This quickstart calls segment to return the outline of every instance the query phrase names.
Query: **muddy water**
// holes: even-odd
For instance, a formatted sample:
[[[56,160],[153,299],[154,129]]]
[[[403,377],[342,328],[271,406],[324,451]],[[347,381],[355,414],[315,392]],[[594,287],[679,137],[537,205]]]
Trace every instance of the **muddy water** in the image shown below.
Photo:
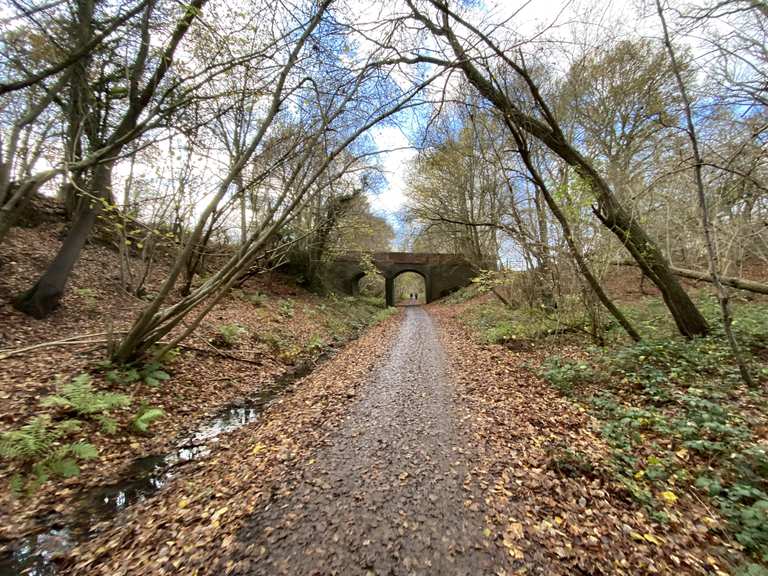
[[[99,524],[109,521],[121,511],[151,495],[183,472],[185,464],[207,457],[219,436],[257,420],[269,402],[296,381],[310,373],[318,363],[315,361],[302,364],[280,378],[267,388],[241,402],[228,406],[181,438],[173,451],[163,454],[151,455],[137,459],[126,469],[121,480],[115,483],[88,489],[78,498],[74,512],[66,516],[53,516],[41,520],[41,525],[48,526],[45,530],[25,537],[11,544],[10,551],[0,557],[0,576],[15,576],[22,574],[33,576],[51,576],[57,573],[56,558],[64,557],[77,544],[99,530]]]

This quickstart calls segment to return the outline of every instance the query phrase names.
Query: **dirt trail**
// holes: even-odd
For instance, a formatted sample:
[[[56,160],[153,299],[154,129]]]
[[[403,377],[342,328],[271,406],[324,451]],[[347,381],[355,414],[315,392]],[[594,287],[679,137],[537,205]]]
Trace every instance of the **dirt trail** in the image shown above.
[[[454,409],[454,389],[446,368],[444,354],[429,314],[419,307],[409,307],[391,351],[361,389],[357,400],[337,434],[310,465],[304,466],[291,485],[266,508],[253,517],[237,536],[251,556],[245,562],[249,574],[363,574],[372,575],[427,574],[486,574],[498,563],[498,549],[486,543],[480,497],[466,483],[467,453]]]

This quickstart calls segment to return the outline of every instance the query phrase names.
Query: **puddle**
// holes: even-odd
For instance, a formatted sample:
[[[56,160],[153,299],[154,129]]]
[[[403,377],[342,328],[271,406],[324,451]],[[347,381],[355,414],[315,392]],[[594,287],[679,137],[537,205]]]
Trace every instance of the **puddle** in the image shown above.
[[[293,383],[311,372],[318,365],[316,361],[302,364],[285,374],[260,393],[225,408],[179,440],[175,449],[165,454],[147,456],[135,460],[125,472],[122,481],[85,490],[78,499],[75,510],[70,516],[51,519],[43,523],[49,527],[46,531],[27,536],[14,542],[11,550],[0,557],[0,576],[51,576],[57,573],[56,559],[66,557],[70,549],[99,530],[99,524],[108,521],[121,511],[151,495],[181,473],[184,464],[207,457],[220,435],[237,429],[258,419],[269,402]],[[318,361],[326,359],[326,353]]]

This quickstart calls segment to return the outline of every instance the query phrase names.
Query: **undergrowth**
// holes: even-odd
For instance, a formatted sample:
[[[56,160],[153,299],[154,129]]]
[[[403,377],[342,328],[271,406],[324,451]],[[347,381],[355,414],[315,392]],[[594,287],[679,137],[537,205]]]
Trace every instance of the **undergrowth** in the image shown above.
[[[79,475],[81,461],[99,458],[95,440],[101,434],[149,434],[155,422],[166,415],[162,408],[142,403],[134,409],[134,394],[144,385],[157,388],[171,378],[164,365],[172,363],[179,352],[175,348],[158,362],[115,365],[107,360],[95,364],[92,370],[58,384],[55,393],[40,400],[40,412],[17,428],[0,433],[0,456],[12,474],[11,489],[16,493],[33,492],[47,481]],[[264,343],[285,363],[294,363],[301,357],[315,357],[336,342],[347,341],[364,329],[385,319],[398,311],[394,308],[387,308],[381,298],[330,296],[315,307],[297,305],[294,301],[285,299],[271,305],[263,295],[243,293],[241,297],[264,309],[264,313],[269,314],[271,309],[277,318],[285,321],[300,313],[315,315],[320,329],[306,337],[295,335],[279,326],[267,334],[252,333],[251,338]],[[225,348],[239,347],[248,331],[246,327],[234,323],[219,325],[214,342]]]
[[[239,324],[231,323],[218,326],[218,332],[213,341],[214,344],[224,348],[231,348],[237,345],[243,336],[247,333],[247,329]]]
[[[0,433],[0,458],[8,463],[13,473],[10,485],[12,492],[19,494],[23,492],[32,493],[49,480],[77,476],[80,472],[78,461],[98,458],[98,449],[90,442],[94,433],[88,422],[98,425],[100,431],[105,434],[116,434],[121,426],[117,414],[127,408],[133,403],[132,396],[119,392],[98,390],[94,388],[92,375],[83,373],[57,386],[57,393],[44,397],[40,402],[40,406],[53,412],[34,416],[19,428]],[[170,376],[160,370],[158,365],[151,364],[140,368],[112,369],[105,377],[114,385],[124,385],[130,382],[158,378]],[[162,409],[143,404],[130,420],[130,427],[133,432],[148,433],[150,425],[165,414]]]
[[[765,435],[768,428],[768,400],[764,386],[768,376],[764,353],[768,337],[768,306],[757,304],[739,307],[734,328],[741,344],[749,353],[750,369],[764,387],[749,389],[743,385],[716,318],[716,306],[708,298],[701,304],[714,326],[710,337],[686,340],[663,333],[652,310],[633,309],[634,322],[642,325],[646,338],[640,343],[590,350],[584,359],[549,358],[540,369],[540,374],[559,390],[587,406],[602,423],[602,435],[612,450],[611,470],[617,482],[629,496],[646,506],[657,521],[664,522],[675,516],[679,498],[686,493],[709,500],[719,509],[727,524],[724,528],[757,563],[768,563],[768,454]],[[762,567],[754,563],[743,568],[745,574],[758,574]],[[716,518],[703,518],[704,523],[718,529]]]
[[[687,492],[710,502],[719,510],[728,525],[720,527],[714,518],[702,519],[714,529],[725,529],[756,563],[743,567],[743,574],[768,574],[760,564],[768,563],[768,401],[764,386],[768,378],[768,304],[736,301],[734,331],[749,360],[751,373],[764,387],[748,389],[742,383],[723,335],[717,300],[709,295],[699,295],[695,300],[713,328],[710,337],[685,340],[677,336],[671,319],[660,299],[650,299],[622,306],[625,313],[645,339],[639,343],[630,343],[619,326],[605,325],[605,348],[589,347],[576,358],[549,357],[539,369],[539,374],[559,390],[587,407],[602,422],[602,436],[613,451],[609,468],[617,484],[627,496],[647,507],[656,520],[663,523],[677,517],[678,500]],[[512,309],[497,301],[488,301],[464,310],[462,318],[483,342],[507,345],[517,340],[536,341],[555,336],[560,344],[564,333],[577,335],[570,343],[585,344],[588,321],[577,302],[551,310],[521,307]],[[554,458],[558,470],[577,474],[585,465],[565,452]]]
[[[279,324],[268,332],[254,332],[253,339],[264,345],[283,362],[287,364],[295,364],[304,358],[313,358],[323,353],[328,348],[351,339],[365,329],[387,318],[397,312],[396,308],[386,308],[383,299],[369,296],[338,296],[331,294],[315,306],[306,306],[301,308],[302,314],[312,317],[319,326],[319,330],[306,337],[294,334]],[[275,313],[278,318],[286,319],[288,313],[291,317],[301,309],[294,305],[286,306],[287,300],[283,300],[276,308]]]
[[[382,299],[368,296],[338,296],[331,294],[326,301],[318,307],[318,311],[331,339],[338,342],[350,338],[364,329],[385,319],[397,312],[396,308],[387,308]]]
[[[443,302],[447,304],[457,304],[465,302],[477,296],[482,293],[482,289],[477,284],[473,283],[469,285],[458,289],[443,299]]]
[[[568,333],[588,333],[588,321],[579,306],[569,303],[555,310],[525,307],[511,308],[496,300],[493,300],[467,309],[463,314],[462,320],[475,330],[481,341],[494,344],[504,344],[518,340],[533,340]]]
[[[80,471],[78,460],[90,460],[98,457],[98,451],[94,445],[83,441],[68,442],[63,439],[81,430],[82,423],[78,420],[69,419],[54,423],[49,415],[42,415],[32,418],[18,429],[0,433],[0,458],[10,462],[15,466],[16,471],[11,478],[10,485],[12,492],[18,494],[25,490],[31,494],[51,478],[66,478],[79,475]]]

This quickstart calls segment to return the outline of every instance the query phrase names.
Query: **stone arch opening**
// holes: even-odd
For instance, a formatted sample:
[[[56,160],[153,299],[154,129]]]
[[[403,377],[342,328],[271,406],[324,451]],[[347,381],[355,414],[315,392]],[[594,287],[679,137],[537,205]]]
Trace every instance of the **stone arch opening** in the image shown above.
[[[383,305],[385,302],[385,277],[381,274],[377,272],[373,273],[362,271],[353,277],[352,282],[353,295],[362,297],[380,299]]]
[[[428,281],[427,277],[423,272],[413,269],[408,269],[397,272],[393,277],[394,299],[395,305],[400,305],[423,304],[427,303],[427,289]]]

